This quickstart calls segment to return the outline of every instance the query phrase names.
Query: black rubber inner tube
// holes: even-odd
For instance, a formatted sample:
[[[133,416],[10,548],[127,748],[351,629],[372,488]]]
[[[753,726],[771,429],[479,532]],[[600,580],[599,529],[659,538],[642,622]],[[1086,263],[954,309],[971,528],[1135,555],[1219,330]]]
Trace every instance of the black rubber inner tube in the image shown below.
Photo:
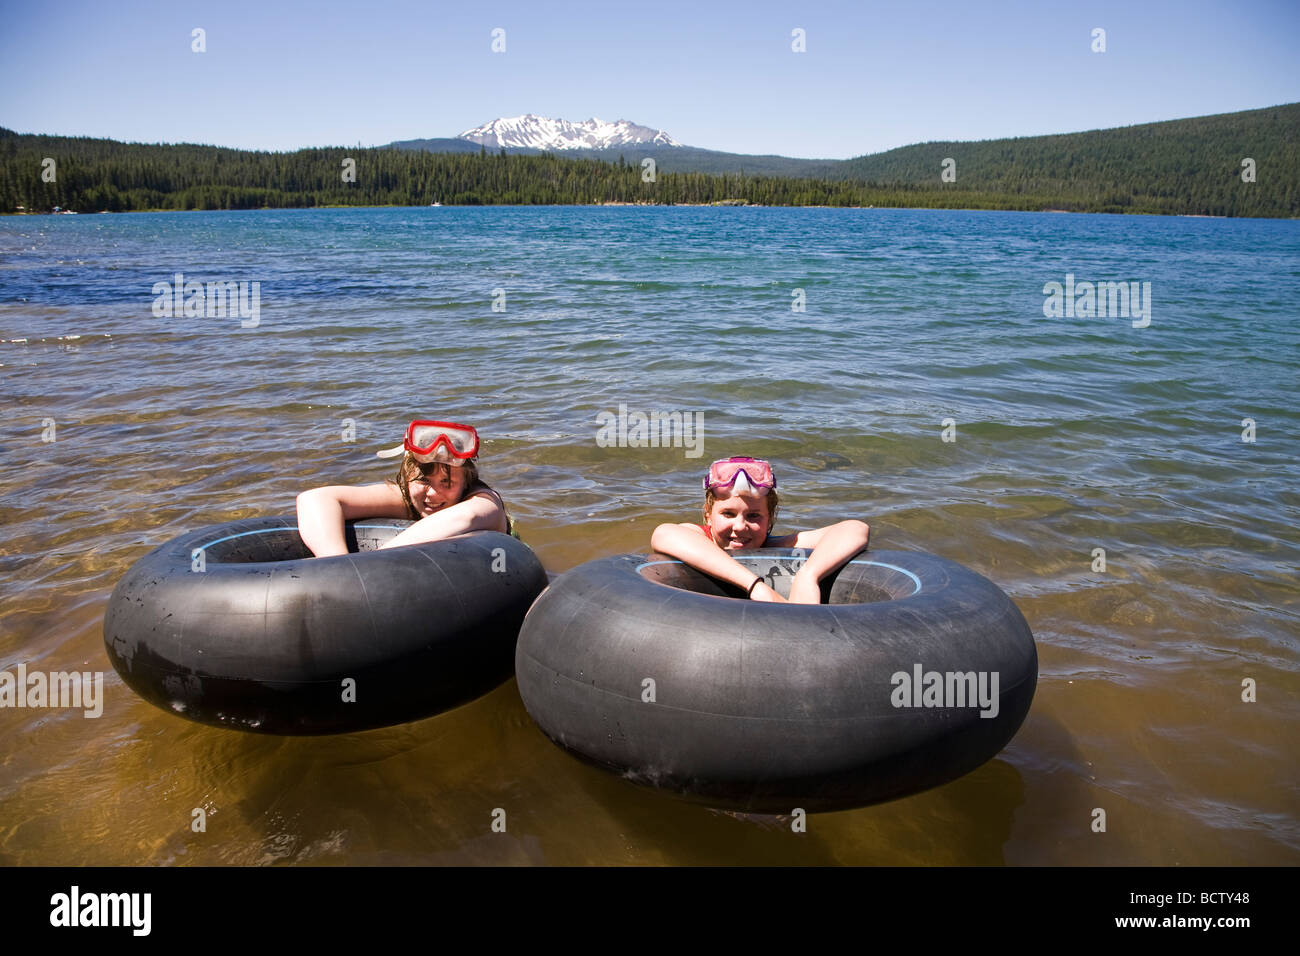
[[[546,574],[532,551],[516,539],[496,532],[478,532],[442,541],[383,550],[378,547],[411,523],[392,519],[367,519],[346,523],[351,554],[311,559],[291,516],[237,521],[184,534],[145,555],[121,578],[110,599],[104,622],[105,647],[117,672],[141,697],[171,712],[202,723],[272,734],[326,734],[380,727],[431,716],[477,697],[510,678],[517,633],[528,607],[547,584]]]
[[[876,551],[860,553],[823,584],[823,605],[778,605],[742,600],[744,594],[663,555],[626,555],[589,562],[557,577],[529,611],[516,648],[516,676],[526,709],[546,735],[573,754],[630,780],[717,807],[772,813],[847,809],[903,796],[952,780],[995,756],[1016,733],[1030,707],[1037,679],[1037,654],[1030,629],[1014,603],[992,582],[952,561],[923,553]],[[762,549],[735,555],[785,594],[804,555],[788,549]]]

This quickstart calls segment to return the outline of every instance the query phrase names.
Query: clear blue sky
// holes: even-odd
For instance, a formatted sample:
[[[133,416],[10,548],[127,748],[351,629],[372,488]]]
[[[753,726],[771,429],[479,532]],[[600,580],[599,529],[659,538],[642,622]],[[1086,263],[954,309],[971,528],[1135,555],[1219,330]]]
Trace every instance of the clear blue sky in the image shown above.
[[[927,140],[990,138],[1092,129],[1299,102],[1300,0],[1251,2],[977,2],[679,2],[675,0],[477,3],[236,0],[139,2],[0,0],[0,125],[17,130],[154,142],[194,142],[280,151],[310,145],[379,145],[398,139],[451,136],[498,117],[530,113],[574,120],[624,118],[666,131],[682,143],[734,152],[840,159]],[[807,53],[791,52],[791,30],[805,29]],[[191,52],[191,30],[205,29],[207,52]],[[1106,53],[1090,51],[1095,26],[1106,30]],[[506,30],[506,52],[491,52],[492,29]]]

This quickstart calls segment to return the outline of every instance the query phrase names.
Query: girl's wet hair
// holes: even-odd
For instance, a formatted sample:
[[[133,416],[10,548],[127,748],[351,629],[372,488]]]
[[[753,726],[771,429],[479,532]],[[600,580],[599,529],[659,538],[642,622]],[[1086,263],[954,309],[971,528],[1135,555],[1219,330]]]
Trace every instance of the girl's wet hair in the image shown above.
[[[778,511],[779,497],[777,490],[773,488],[767,492],[765,499],[769,514],[769,532],[775,526]],[[703,510],[704,519],[706,524],[711,523],[711,511],[718,498],[713,489],[707,489]],[[730,493],[727,497],[731,497]]]

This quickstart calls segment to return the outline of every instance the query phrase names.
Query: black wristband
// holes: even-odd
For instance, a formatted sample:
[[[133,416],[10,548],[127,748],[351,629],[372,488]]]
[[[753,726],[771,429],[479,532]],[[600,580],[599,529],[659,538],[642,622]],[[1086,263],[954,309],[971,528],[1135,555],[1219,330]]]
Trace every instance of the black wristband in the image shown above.
[[[751,583],[750,587],[747,591],[747,598],[752,598],[753,589],[764,579],[760,576],[756,576],[755,581]]]

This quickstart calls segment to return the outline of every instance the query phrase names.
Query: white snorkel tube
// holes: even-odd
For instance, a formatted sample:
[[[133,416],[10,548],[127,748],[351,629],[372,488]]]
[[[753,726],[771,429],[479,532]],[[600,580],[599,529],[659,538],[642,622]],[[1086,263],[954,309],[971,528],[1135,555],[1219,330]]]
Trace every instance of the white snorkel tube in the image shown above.
[[[733,495],[754,495],[758,493],[756,489],[749,482],[748,477],[745,471],[741,470],[736,474],[732,489]]]

